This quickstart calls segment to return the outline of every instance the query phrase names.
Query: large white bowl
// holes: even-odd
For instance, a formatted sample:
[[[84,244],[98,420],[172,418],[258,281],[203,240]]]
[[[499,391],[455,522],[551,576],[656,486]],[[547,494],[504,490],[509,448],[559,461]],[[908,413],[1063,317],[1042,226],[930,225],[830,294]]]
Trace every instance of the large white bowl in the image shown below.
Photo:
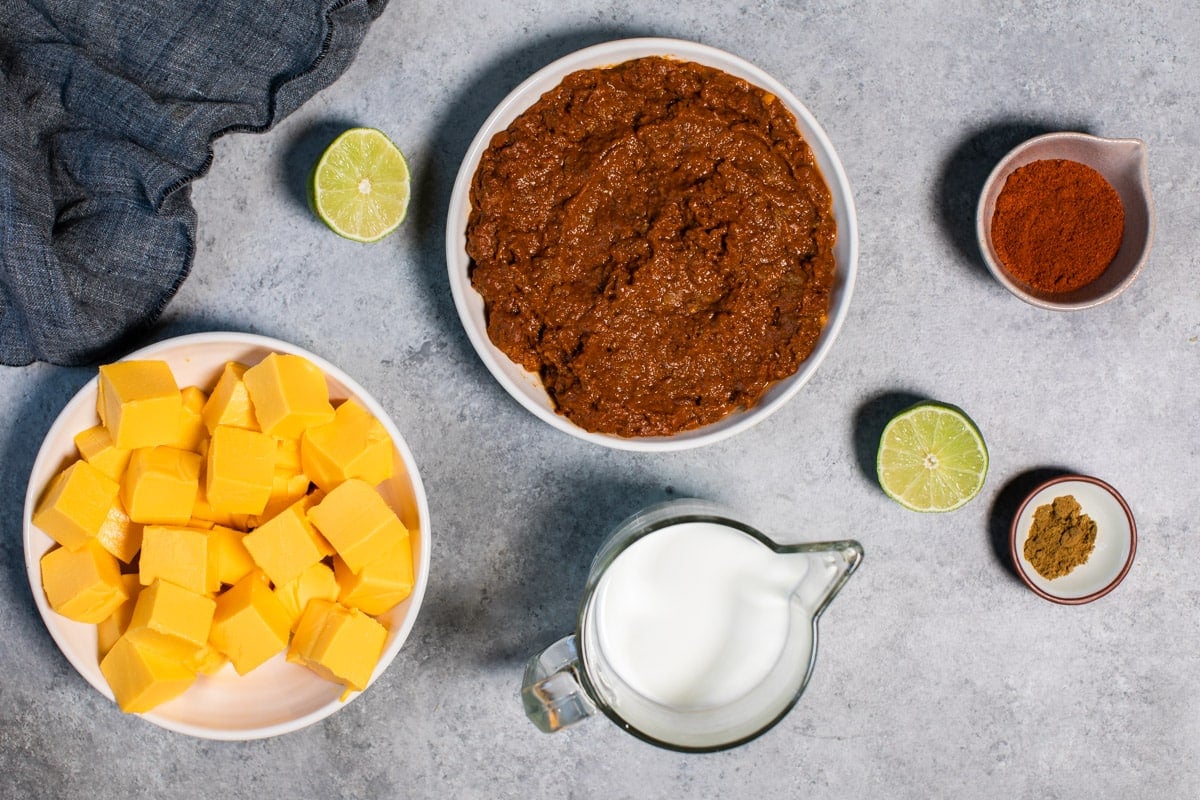
[[[127,359],[161,359],[169,364],[180,386],[197,385],[207,389],[214,385],[223,365],[230,360],[253,365],[272,351],[304,356],[324,371],[332,401],[355,398],[383,423],[395,446],[396,474],[379,487],[381,493],[411,532],[416,582],[411,596],[380,618],[389,629],[384,652],[371,678],[372,683],[388,667],[412,628],[426,588],[430,563],[430,523],[426,497],[412,454],[383,407],[349,376],[322,358],[281,340],[240,333],[202,333],[166,340],[130,354]],[[257,739],[294,731],[323,719],[351,701],[358,693],[341,700],[343,687],[320,678],[280,654],[244,676],[238,676],[229,664],[212,676],[202,676],[184,694],[141,716],[162,727],[198,737],[227,740]],[[54,612],[47,603],[41,582],[40,559],[55,543],[32,523],[32,512],[51,478],[77,456],[72,436],[98,423],[95,407],[97,381],[95,377],[72,398],[51,427],[34,462],[25,499],[23,534],[28,575],[37,607],[51,635],[71,664],[97,690],[112,700],[113,694],[99,669],[96,626],[72,621]]]
[[[787,402],[812,376],[829,351],[847,312],[857,269],[858,241],[856,214],[848,179],[829,139],[808,109],[782,84],[744,59],[711,47],[691,42],[660,38],[642,38],[603,43],[570,54],[541,69],[511,92],[486,120],[466,153],[453,188],[448,212],[446,249],[450,284],[457,309],[472,344],[491,373],[510,394],[535,415],[560,430],[587,441],[614,448],[639,451],[681,450],[720,441],[760,422]],[[667,437],[630,438],[588,432],[557,413],[538,376],[522,369],[496,347],[487,335],[483,300],[469,282],[470,259],[466,251],[466,229],[470,211],[469,187],[480,160],[494,135],[506,129],[519,115],[573,71],[608,66],[653,54],[703,64],[746,80],[778,97],[793,114],[831,191],[838,232],[834,253],[837,266],[829,319],[814,350],[795,374],[773,385],[753,408],[732,413],[718,422]]]

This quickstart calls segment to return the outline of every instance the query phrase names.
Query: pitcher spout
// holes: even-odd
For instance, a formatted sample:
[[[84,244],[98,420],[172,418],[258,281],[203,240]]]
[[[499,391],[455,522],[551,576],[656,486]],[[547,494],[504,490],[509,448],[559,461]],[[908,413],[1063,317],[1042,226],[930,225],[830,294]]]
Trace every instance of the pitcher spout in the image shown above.
[[[863,546],[853,539],[805,545],[801,546],[810,556],[809,568],[795,588],[794,595],[809,612],[814,619],[820,615],[858,567],[863,557]]]

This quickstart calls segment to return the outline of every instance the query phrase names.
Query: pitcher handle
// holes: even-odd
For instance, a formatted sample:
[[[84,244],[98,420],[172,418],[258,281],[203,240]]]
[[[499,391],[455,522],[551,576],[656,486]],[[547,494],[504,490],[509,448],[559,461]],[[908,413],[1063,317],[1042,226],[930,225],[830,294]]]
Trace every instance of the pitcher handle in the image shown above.
[[[575,635],[570,635],[556,642],[527,662],[521,693],[524,709],[528,718],[543,732],[552,733],[579,722],[595,713],[595,705],[585,691],[578,676],[579,659]]]
[[[814,620],[821,614],[858,566],[863,558],[863,548],[859,542],[852,540],[824,542],[804,546],[804,549],[821,554],[818,564],[806,574],[797,588],[796,593],[802,603],[809,609]]]

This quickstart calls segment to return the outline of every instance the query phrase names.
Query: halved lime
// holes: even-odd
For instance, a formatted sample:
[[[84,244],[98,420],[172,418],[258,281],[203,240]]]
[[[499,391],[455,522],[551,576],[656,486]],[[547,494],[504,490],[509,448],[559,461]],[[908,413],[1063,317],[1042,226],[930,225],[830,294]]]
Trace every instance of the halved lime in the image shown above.
[[[310,201],[314,211],[327,226],[343,237],[360,242],[378,241],[396,229],[406,216],[410,193],[410,173],[403,154],[383,132],[370,128],[352,128],[340,134],[326,149],[313,170],[310,183]]]
[[[950,405],[934,402],[923,402],[899,413],[888,422],[881,436],[877,457],[877,474],[882,489],[890,497],[909,509],[924,512],[943,512],[957,509],[977,495],[984,483],[988,469],[989,457],[983,437],[973,422],[962,410]]]

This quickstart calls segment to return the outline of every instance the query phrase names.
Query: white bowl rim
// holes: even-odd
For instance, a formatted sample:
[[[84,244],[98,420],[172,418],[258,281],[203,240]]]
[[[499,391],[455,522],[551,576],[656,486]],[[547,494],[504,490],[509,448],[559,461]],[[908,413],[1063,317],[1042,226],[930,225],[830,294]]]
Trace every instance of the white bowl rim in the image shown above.
[[[378,418],[391,437],[407,471],[417,506],[418,532],[422,546],[408,612],[374,669],[367,688],[384,672],[404,644],[415,622],[427,587],[431,560],[430,518],[426,494],[411,451],[390,417],[374,397],[344,371],[321,357],[291,343],[261,335],[228,331],[187,334],[158,341],[123,356],[119,360],[150,359],[166,350],[185,345],[225,344],[244,345],[303,356],[341,384]],[[32,524],[32,513],[45,486],[35,485],[33,477],[41,471],[45,460],[51,457],[51,443],[63,434],[68,412],[88,394],[95,394],[99,375],[94,375],[65,404],[46,434],[32,467],[23,509],[23,544],[27,574],[36,606],[56,646],[72,666],[94,689],[115,702],[111,689],[103,679],[95,680],[90,669],[79,663],[59,632],[57,621],[62,618],[48,606],[40,580],[40,559],[48,547],[35,554],[33,535],[49,538]],[[272,737],[302,729],[327,717],[346,705],[364,692],[351,692],[342,699],[336,699],[309,713],[287,721],[251,728],[221,729],[191,724],[156,715],[153,711],[136,715],[162,728],[199,738],[229,741],[241,741]]]
[[[463,158],[451,194],[447,215],[446,248],[450,287],[461,322],[474,348],[493,377],[526,409],[555,428],[580,439],[614,449],[642,452],[678,451],[707,445],[726,439],[766,419],[790,400],[814,374],[832,347],[848,313],[856,278],[859,246],[856,209],[848,176],[827,134],[806,106],[783,84],[743,58],[711,46],[685,40],[649,37],[616,40],[593,45],[563,56],[533,73],[502,100],[481,126]],[[536,403],[508,376],[502,364],[510,361],[473,322],[471,304],[483,302],[469,284],[463,234],[466,218],[456,225],[456,214],[468,204],[470,184],[483,151],[500,129],[497,124],[511,113],[514,118],[538,98],[526,96],[538,86],[552,80],[547,91],[571,72],[654,55],[682,58],[725,70],[735,69],[742,77],[779,97],[793,114],[815,156],[829,160],[820,169],[835,201],[840,197],[846,210],[846,220],[839,220],[838,238],[846,240],[846,262],[838,260],[834,293],[837,297],[815,348],[795,373],[774,385],[784,389],[753,407],[703,427],[669,436],[631,438],[588,432],[547,406]]]

